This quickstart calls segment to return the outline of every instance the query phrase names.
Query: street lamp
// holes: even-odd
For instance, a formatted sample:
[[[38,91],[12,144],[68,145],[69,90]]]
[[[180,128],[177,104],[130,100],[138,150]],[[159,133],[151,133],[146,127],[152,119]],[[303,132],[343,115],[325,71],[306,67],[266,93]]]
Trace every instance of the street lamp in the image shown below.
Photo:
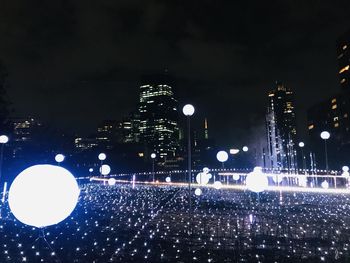
[[[222,163],[222,169],[224,169],[224,161],[225,163],[228,159],[228,155],[226,151],[219,151],[216,156],[217,160]],[[227,185],[228,183],[228,178],[227,180]]]
[[[302,156],[303,168],[305,175],[306,173],[306,168],[305,157],[303,149],[305,145],[304,142],[299,142],[298,146],[300,147]]]
[[[190,118],[194,113],[195,111],[194,106],[190,104],[186,104],[183,108],[183,113],[187,118],[188,137],[188,150],[187,148],[188,156],[188,175],[189,193],[189,207],[190,219],[191,217],[191,133],[190,122]]]
[[[64,161],[65,157],[63,154],[57,154],[55,157],[55,161],[56,161],[59,166],[60,164],[60,163]]]
[[[325,150],[325,157],[326,167],[326,171],[328,174],[328,160],[327,145],[327,141],[330,137],[330,133],[327,131],[323,131],[322,133],[321,131],[320,137],[324,140],[325,144],[324,143],[325,147],[324,146]]]
[[[157,154],[153,153],[151,154],[152,164],[152,176],[153,180],[152,180],[154,184],[155,180],[155,168],[154,170],[155,166],[154,167],[156,155]]]

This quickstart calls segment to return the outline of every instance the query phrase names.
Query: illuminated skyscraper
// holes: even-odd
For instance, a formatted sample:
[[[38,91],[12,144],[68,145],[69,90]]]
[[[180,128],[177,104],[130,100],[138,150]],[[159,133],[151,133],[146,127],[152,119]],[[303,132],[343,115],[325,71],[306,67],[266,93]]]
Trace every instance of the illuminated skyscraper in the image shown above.
[[[177,101],[174,97],[174,95],[168,75],[150,75],[143,77],[141,86],[140,87],[139,112],[140,120],[139,124],[140,140],[142,142],[146,145],[148,152],[154,152],[162,159],[170,159],[174,157],[179,145],[178,111],[177,110]]]
[[[350,91],[350,30],[349,30],[338,39],[337,44],[337,57],[338,61],[339,69],[338,71],[340,84],[343,89],[343,90],[347,90]]]
[[[268,93],[268,99],[269,99],[266,117],[267,136],[268,142],[269,167],[277,169],[297,169],[296,161],[296,118],[295,114],[293,93],[290,88],[288,88],[281,83],[276,82],[276,87]]]

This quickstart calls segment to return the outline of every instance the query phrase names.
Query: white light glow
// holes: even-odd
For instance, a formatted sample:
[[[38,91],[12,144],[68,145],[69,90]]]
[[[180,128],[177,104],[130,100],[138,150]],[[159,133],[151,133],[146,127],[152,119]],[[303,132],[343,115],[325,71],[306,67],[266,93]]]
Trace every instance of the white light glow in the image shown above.
[[[57,154],[55,157],[55,161],[59,163],[63,162],[65,158],[66,157],[62,154]]]
[[[239,153],[240,150],[238,149],[231,149],[229,150],[230,154],[234,155]]]
[[[274,174],[272,177],[272,178],[274,182],[274,183],[278,183],[279,185],[283,180],[283,175],[279,174]]]
[[[212,177],[212,176],[209,172],[209,168],[205,167],[204,169],[203,167],[203,172],[197,174],[196,178],[196,182],[201,185],[206,185],[210,182],[209,181]]]
[[[192,116],[194,114],[195,110],[193,105],[189,104],[188,104],[184,106],[183,109],[183,114],[186,116]]]
[[[93,168],[89,168],[89,172],[91,173],[95,170]]]
[[[106,154],[105,153],[101,153],[98,155],[98,159],[102,161],[106,159]]]
[[[213,185],[214,188],[218,190],[222,188],[222,183],[219,181],[215,181]]]
[[[152,159],[155,159],[156,158],[156,154],[154,153],[152,153],[151,156]]]
[[[329,188],[329,184],[325,179],[321,184],[322,188],[327,189]]]
[[[171,178],[169,176],[165,178],[165,180],[168,184],[169,183],[171,182]]]
[[[4,135],[1,135],[0,138],[0,143],[3,144],[7,143],[9,140],[8,136]]]
[[[226,162],[228,159],[228,155],[226,151],[219,151],[216,156],[217,160],[221,162]]]
[[[43,227],[58,224],[69,216],[76,206],[80,192],[77,182],[73,175],[67,170],[59,166],[47,165],[35,165],[24,170],[17,176],[10,187],[8,200],[10,208],[14,216],[21,222],[28,225],[36,227]]]
[[[246,152],[250,149],[246,146],[245,146],[242,148],[243,152]]]
[[[249,190],[250,190],[257,193],[262,192],[268,188],[268,180],[266,175],[262,172],[262,168],[260,167],[255,167],[253,171],[254,172],[249,173],[246,178],[246,184]]]
[[[343,166],[342,169],[343,172],[349,172],[349,167],[347,166]]]
[[[330,138],[330,133],[327,131],[323,131],[322,133],[321,131],[320,137],[324,140],[326,140]]]
[[[305,146],[304,142],[299,142],[298,146],[299,144],[299,147],[303,148]]]
[[[101,166],[100,169],[100,173],[103,175],[108,175],[111,171],[111,169],[109,165],[105,164]]]
[[[115,178],[112,178],[108,179],[108,185],[113,186],[115,185],[117,181],[116,180]]]
[[[202,194],[202,190],[198,188],[195,190],[195,195],[198,196],[200,196]]]

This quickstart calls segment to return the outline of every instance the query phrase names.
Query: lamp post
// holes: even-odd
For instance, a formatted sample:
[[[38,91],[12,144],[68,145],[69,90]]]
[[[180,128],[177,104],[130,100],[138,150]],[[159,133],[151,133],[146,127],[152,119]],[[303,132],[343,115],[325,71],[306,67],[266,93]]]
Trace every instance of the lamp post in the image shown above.
[[[191,219],[191,134],[190,121],[190,117],[194,114],[195,110],[194,106],[190,104],[186,104],[183,108],[183,114],[187,117],[188,139],[188,150],[187,148],[188,156],[188,175],[189,199],[189,213]]]
[[[154,153],[151,154],[152,164],[152,180],[154,184],[155,180],[155,168],[154,170],[155,166],[155,162],[156,154]]]
[[[224,166],[224,161],[225,163],[228,159],[228,153],[225,151],[219,151],[216,156],[217,160],[222,163],[222,169],[226,168]],[[228,185],[228,181],[227,179],[227,183]]]
[[[305,174],[306,174],[306,162],[304,153],[303,149],[305,145],[304,142],[299,142],[298,146],[300,147],[302,156],[303,169]]]
[[[328,131],[325,131],[321,132],[320,136],[324,141],[325,157],[326,169],[326,173],[328,173],[328,158],[327,145],[327,141],[330,137],[330,133]]]
[[[0,180],[1,182],[2,170],[3,158],[4,146],[9,140],[8,136],[4,135],[1,135],[0,138],[1,149],[0,158]]]
[[[105,153],[100,153],[98,156],[98,160],[99,158],[101,166],[100,169],[100,176],[102,176],[102,168],[103,162],[106,158],[106,154]]]

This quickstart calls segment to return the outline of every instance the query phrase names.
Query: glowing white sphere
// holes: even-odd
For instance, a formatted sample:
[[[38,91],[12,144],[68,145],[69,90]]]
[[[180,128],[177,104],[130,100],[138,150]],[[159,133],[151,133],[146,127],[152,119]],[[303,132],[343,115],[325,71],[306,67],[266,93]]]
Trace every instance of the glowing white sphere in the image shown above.
[[[305,146],[304,142],[299,142],[298,146],[299,144],[299,148],[300,146],[301,148]]]
[[[111,169],[109,165],[105,164],[101,166],[100,169],[100,173],[103,175],[108,175],[110,173]]]
[[[266,175],[262,172],[262,168],[260,167],[255,167],[253,171],[254,172],[249,173],[246,178],[246,184],[249,190],[250,190],[257,193],[262,192],[267,189],[268,185],[268,180]]]
[[[195,110],[193,105],[189,104],[188,104],[184,106],[183,109],[183,114],[186,116],[192,116],[194,114]]]
[[[222,183],[219,181],[215,181],[213,185],[215,189],[219,190],[220,189],[222,188]]]
[[[154,153],[152,153],[151,156],[152,159],[155,159],[156,158],[156,154]]]
[[[272,177],[272,178],[274,182],[274,183],[278,183],[278,184],[282,182],[283,180],[283,175],[279,174],[274,174]]]
[[[216,156],[217,160],[221,162],[226,162],[228,159],[228,155],[226,151],[219,151]]]
[[[165,180],[168,184],[169,183],[171,182],[171,178],[169,176],[165,178]]]
[[[36,227],[44,227],[57,224],[67,218],[72,212],[77,204],[80,192],[77,182],[73,175],[67,170],[59,166],[47,165],[36,165],[28,168],[21,172],[15,179],[10,187],[8,200],[11,211],[16,218],[24,224]]]
[[[94,169],[93,168],[89,168],[89,172],[92,173]]]
[[[326,140],[330,138],[330,133],[327,131],[323,131],[323,133],[322,131],[320,135],[322,139]]]
[[[113,186],[116,184],[116,179],[115,178],[111,178],[109,179],[108,180],[108,185]]]
[[[8,136],[4,135],[1,135],[0,138],[0,143],[3,144],[7,143],[9,140]]]
[[[347,166],[343,166],[342,169],[343,172],[349,172],[349,167]]]
[[[234,178],[232,179],[236,181],[240,179],[240,175],[239,174],[235,174],[231,177]]]
[[[234,155],[239,153],[240,150],[238,149],[231,149],[229,150],[230,154]]]
[[[321,184],[322,188],[327,189],[329,188],[329,184],[325,179]]]
[[[102,161],[106,159],[106,154],[105,153],[101,153],[98,155],[98,159]]]
[[[55,161],[59,163],[63,162],[65,158],[66,157],[62,154],[57,154],[55,157]]]
[[[195,195],[198,196],[200,196],[202,194],[202,190],[198,188],[195,190]]]
[[[212,178],[212,175],[203,171],[203,172],[197,174],[196,178],[196,182],[199,184],[203,185],[207,185],[208,184],[210,179]]]
[[[246,146],[245,146],[242,148],[243,152],[246,152],[250,149]]]

